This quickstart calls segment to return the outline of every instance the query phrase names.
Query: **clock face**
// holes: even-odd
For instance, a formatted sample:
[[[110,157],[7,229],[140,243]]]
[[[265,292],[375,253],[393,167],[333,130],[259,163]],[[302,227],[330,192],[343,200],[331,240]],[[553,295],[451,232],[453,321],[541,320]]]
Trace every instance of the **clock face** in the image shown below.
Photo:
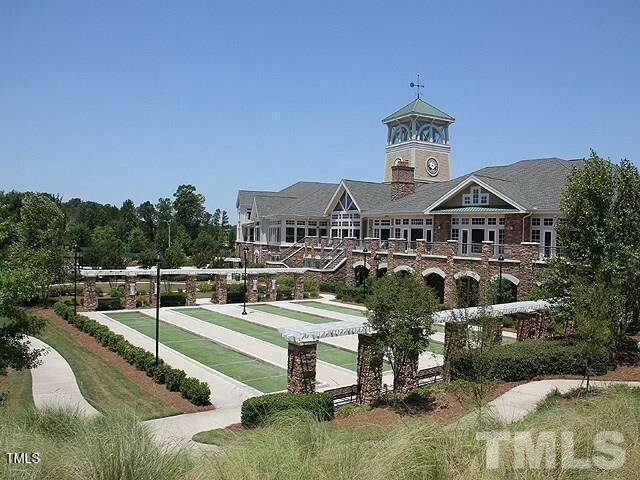
[[[439,170],[439,166],[438,161],[434,158],[429,158],[426,163],[426,165],[427,173],[431,176],[435,176],[438,174]]]

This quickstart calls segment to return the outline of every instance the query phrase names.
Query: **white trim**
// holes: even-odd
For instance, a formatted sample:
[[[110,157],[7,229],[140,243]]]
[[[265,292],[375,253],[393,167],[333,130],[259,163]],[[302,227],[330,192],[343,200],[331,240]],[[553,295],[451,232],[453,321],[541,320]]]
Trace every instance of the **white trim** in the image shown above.
[[[360,266],[364,266],[368,269],[371,269],[371,265],[368,261],[366,264],[362,261],[360,260],[361,261],[354,262],[352,265],[353,268],[355,269],[355,268]]]
[[[408,272],[412,274],[416,273],[415,272],[415,270],[411,267],[404,265],[400,265],[393,270],[394,273],[398,273],[402,271]]]
[[[422,277],[426,277],[431,274],[436,274],[443,278],[443,280],[446,276],[445,272],[441,269],[437,267],[432,267],[425,269],[422,273]]]
[[[379,263],[377,267],[378,269],[379,270],[385,268],[383,269],[388,269],[388,263],[384,262],[386,263]]]
[[[507,273],[502,273],[502,278],[507,280],[514,284],[515,286],[519,286],[520,280],[516,277],[512,275]],[[490,279],[492,280],[499,279],[499,275],[495,275]]]
[[[474,279],[478,282],[480,282],[480,276],[478,273],[468,270],[464,270],[466,271],[461,271],[455,274],[454,275],[454,279],[456,280],[460,279],[464,277],[469,277]]]
[[[486,184],[473,175],[471,176],[443,195],[426,209],[423,213],[427,214],[431,213],[431,210],[461,191],[466,187],[473,183],[475,183],[513,206],[520,211],[515,213],[522,213],[527,211],[527,209],[507,196]]]
[[[358,212],[362,216],[362,211],[357,202],[355,198],[349,190],[343,180],[342,180],[325,208],[323,212],[324,217],[330,216],[332,212],[332,207],[334,207],[337,200],[342,192],[341,191],[342,188],[347,192],[350,197],[357,208]]]

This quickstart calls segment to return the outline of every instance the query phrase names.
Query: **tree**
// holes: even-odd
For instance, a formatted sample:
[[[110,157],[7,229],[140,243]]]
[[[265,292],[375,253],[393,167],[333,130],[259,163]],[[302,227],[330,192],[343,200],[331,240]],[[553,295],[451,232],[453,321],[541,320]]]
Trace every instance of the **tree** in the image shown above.
[[[44,300],[48,295],[49,286],[63,276],[66,262],[64,244],[64,216],[59,203],[53,200],[50,195],[29,193],[25,195],[20,211],[20,222],[16,225],[15,239],[9,250],[9,268],[17,270],[21,270],[29,273],[32,284],[38,287],[40,298]]]
[[[394,374],[394,392],[406,393],[415,388],[417,384],[418,356],[428,349],[433,321],[432,317],[437,305],[437,300],[432,290],[424,287],[423,283],[414,275],[402,275],[388,274],[372,283],[372,292],[366,298],[368,323],[376,333],[377,341],[391,363]]]
[[[218,207],[214,212],[213,216],[212,217],[212,222],[214,227],[220,227],[221,223],[221,211]]]
[[[43,320],[19,307],[23,303],[30,301],[36,294],[32,280],[32,273],[25,268],[1,268],[0,273],[0,372],[8,367],[20,370],[24,368],[32,368],[36,366],[42,351],[38,349],[33,349],[26,338],[27,335],[34,336],[46,325]]]
[[[173,208],[169,198],[160,198],[156,206],[157,212],[157,223],[155,239],[156,247],[163,252],[169,245],[169,229],[173,219]]]
[[[186,256],[180,244],[179,243],[175,243],[165,251],[164,261],[166,268],[179,268],[185,264],[186,260]]]
[[[113,228],[107,226],[95,228],[92,234],[90,247],[84,255],[85,264],[95,267],[106,269],[116,269],[125,267],[123,243],[118,238]]]
[[[149,241],[153,241],[155,238],[155,233],[157,226],[157,212],[155,207],[150,201],[146,201],[139,205],[137,210],[137,214],[140,221],[141,227],[146,237]]]
[[[601,281],[604,287],[613,290],[623,298],[624,314],[620,317],[609,317],[609,321],[619,322],[614,331],[614,343],[619,344],[626,334],[629,325],[637,325],[640,321],[640,282],[636,281],[640,273],[640,208],[640,176],[636,167],[626,160],[616,165],[592,152],[590,157],[570,174],[561,198],[561,208],[566,217],[557,224],[558,241],[566,248],[565,258],[551,263],[554,277],[568,279],[559,283],[564,290],[555,287],[558,307],[563,314],[572,315],[575,309],[570,293],[570,288],[576,281],[589,282]]]
[[[227,213],[224,209],[222,212],[221,223],[221,227],[224,229],[228,229],[230,225],[229,224],[229,218]]]
[[[140,227],[136,227],[131,230],[127,239],[127,247],[129,252],[139,253],[144,251],[147,247],[149,243],[143,231]]]
[[[128,199],[123,202],[123,203],[120,209],[117,230],[118,237],[123,241],[127,240],[132,230],[138,226],[138,218],[135,205],[132,200]]]
[[[196,192],[196,187],[192,185],[180,185],[174,194],[174,198],[173,207],[175,211],[175,218],[177,222],[185,228],[191,239],[195,238],[199,229],[203,224],[206,212],[206,209],[204,205],[205,199],[203,195]]]

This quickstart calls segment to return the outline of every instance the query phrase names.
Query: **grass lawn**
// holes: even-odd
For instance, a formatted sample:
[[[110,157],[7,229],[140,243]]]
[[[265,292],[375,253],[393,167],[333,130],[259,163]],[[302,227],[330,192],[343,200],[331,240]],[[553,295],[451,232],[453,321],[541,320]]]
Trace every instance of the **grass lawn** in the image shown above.
[[[353,315],[359,317],[366,317],[366,311],[356,309],[337,305],[314,301],[301,301],[297,302],[294,302],[311,307],[344,314]]]
[[[186,309],[180,309],[176,311],[193,317],[206,322],[249,336],[256,338],[285,349],[288,349],[288,343],[276,329],[242,320],[209,310],[201,308],[190,308]],[[357,353],[324,343],[319,342],[317,348],[318,359],[331,364],[336,365],[355,371],[357,370]],[[390,365],[385,366],[390,370]]]
[[[160,342],[167,346],[213,369],[263,392],[268,393],[287,389],[287,374],[285,370],[223,346],[190,332],[181,329],[173,325],[161,322],[160,331]],[[109,317],[130,327],[151,338],[155,338],[155,320],[147,315],[137,312],[120,312],[118,313],[108,313]]]
[[[32,395],[32,381],[30,371],[25,369],[20,371],[14,370],[10,370],[5,380],[0,385],[0,393],[7,392],[8,396],[6,402],[0,408],[0,416],[17,416],[30,409],[35,408]]]
[[[115,411],[125,409],[135,411],[136,415],[144,419],[155,418],[179,414],[179,410],[164,399],[140,387],[131,379],[127,377],[117,368],[94,352],[85,347],[74,337],[50,321],[46,328],[37,336],[61,354],[67,361],[75,374],[80,390],[89,403],[101,412]]]
[[[248,308],[259,311],[293,319],[309,323],[318,324],[333,322],[338,321],[336,320],[319,315],[296,311],[272,305],[253,305]]]

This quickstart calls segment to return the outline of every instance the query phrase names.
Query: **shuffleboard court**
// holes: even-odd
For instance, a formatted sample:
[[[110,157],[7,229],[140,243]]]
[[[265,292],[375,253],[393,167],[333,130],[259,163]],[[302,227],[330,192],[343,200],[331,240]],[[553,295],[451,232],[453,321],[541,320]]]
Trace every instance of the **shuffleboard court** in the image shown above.
[[[299,301],[295,303],[315,308],[351,315],[359,317],[366,317],[366,311],[364,311],[339,305],[315,301]]]
[[[219,372],[265,393],[270,393],[287,389],[287,375],[286,370],[228,348],[192,333],[161,321],[160,330],[160,343],[189,357]],[[155,338],[155,319],[139,312],[114,312],[105,315],[151,338]]]
[[[259,311],[284,317],[290,318],[308,323],[319,324],[339,321],[334,319],[321,316],[320,314],[313,314],[292,310],[277,306],[271,305],[252,305],[248,308]]]
[[[180,313],[185,314],[206,322],[249,336],[256,338],[285,349],[288,349],[288,343],[276,329],[251,322],[242,320],[209,310],[201,308],[188,308],[184,309],[174,310]],[[318,359],[328,363],[346,368],[353,371],[357,370],[357,353],[350,351],[331,345],[319,342],[317,348]]]

